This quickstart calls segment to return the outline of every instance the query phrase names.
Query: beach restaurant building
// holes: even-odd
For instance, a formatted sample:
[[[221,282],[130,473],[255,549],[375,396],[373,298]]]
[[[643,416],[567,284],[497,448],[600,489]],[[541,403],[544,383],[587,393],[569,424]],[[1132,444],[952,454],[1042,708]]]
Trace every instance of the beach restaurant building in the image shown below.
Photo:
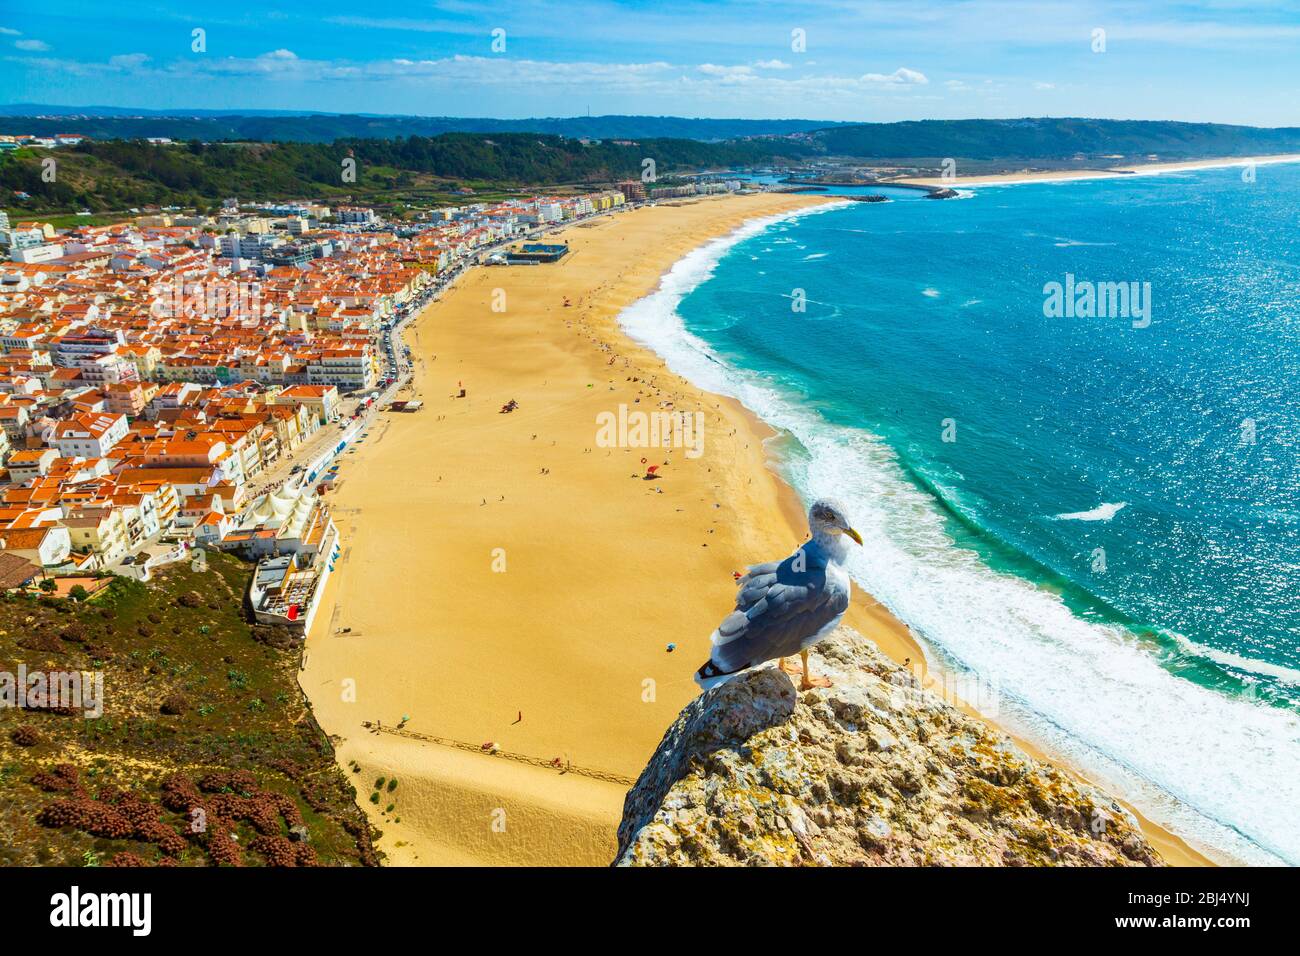
[[[558,261],[569,253],[569,248],[567,244],[523,243],[518,250],[511,250],[506,257],[507,264],[527,264],[550,263]]]

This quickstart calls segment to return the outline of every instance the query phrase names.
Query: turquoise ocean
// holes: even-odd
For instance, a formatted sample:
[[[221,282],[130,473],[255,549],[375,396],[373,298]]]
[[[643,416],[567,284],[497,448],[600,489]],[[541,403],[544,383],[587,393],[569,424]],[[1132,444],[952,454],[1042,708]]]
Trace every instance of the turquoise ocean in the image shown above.
[[[805,500],[830,493],[844,500],[866,542],[851,568],[857,583],[893,610],[981,709],[1070,762],[1214,855],[1243,862],[1300,864],[1300,164],[1278,164],[1096,180],[969,188],[945,202],[889,188],[890,203],[839,203],[751,224],[679,261],[655,294],[624,311],[623,326],[699,386],[738,398],[780,433],[769,447],[778,468]],[[1149,293],[1150,318],[1047,314],[1045,286],[1114,282]]]

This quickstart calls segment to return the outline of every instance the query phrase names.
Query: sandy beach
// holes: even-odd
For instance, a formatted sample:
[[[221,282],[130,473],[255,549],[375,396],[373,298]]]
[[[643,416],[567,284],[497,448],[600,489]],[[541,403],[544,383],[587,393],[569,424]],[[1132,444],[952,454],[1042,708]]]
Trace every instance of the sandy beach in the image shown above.
[[[665,204],[603,218],[559,233],[573,251],[557,265],[474,269],[405,333],[417,370],[410,396],[426,403],[416,414],[381,413],[362,445],[344,456],[339,487],[329,500],[346,548],[308,642],[301,682],[344,767],[355,761],[358,799],[384,834],[380,845],[394,864],[609,864],[625,792],[682,706],[698,693],[690,675],[707,656],[709,634],[734,600],[733,571],[788,551],[805,538],[804,508],[766,465],[765,426],[737,404],[695,388],[621,333],[616,315],[655,289],[662,274],[688,251],[753,219],[825,201],[820,197],[768,194]],[[628,410],[702,412],[705,438],[698,458],[679,448],[606,448],[597,442],[597,415]],[[847,620],[893,658],[923,669],[924,655],[904,625],[859,590]],[[1149,837],[1171,864],[1206,862],[1174,835],[1143,821]],[[368,798],[379,776],[399,781],[374,804]],[[643,479],[652,464],[660,477]]]
[[[1089,179],[1118,178],[1133,175],[1154,175],[1200,169],[1224,168],[1253,165],[1257,166],[1300,161],[1300,153],[1208,159],[1182,162],[1138,164],[1108,168],[1046,171],[1031,171],[967,177],[959,175],[954,179],[944,179],[937,177],[904,179],[899,182],[942,187],[963,187],[987,185],[1005,185],[1034,182],[1061,182]]]

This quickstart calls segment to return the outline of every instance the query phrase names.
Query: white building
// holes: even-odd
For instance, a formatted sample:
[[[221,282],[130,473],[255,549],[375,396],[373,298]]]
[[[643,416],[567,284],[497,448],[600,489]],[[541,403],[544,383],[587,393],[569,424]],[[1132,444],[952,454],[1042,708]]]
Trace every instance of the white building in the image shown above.
[[[59,423],[55,427],[52,443],[64,457],[103,458],[120,441],[125,437],[128,431],[128,423],[125,415],[87,413]]]
[[[48,262],[61,258],[64,254],[63,245],[54,243],[11,248],[10,256],[11,260],[30,264]]]

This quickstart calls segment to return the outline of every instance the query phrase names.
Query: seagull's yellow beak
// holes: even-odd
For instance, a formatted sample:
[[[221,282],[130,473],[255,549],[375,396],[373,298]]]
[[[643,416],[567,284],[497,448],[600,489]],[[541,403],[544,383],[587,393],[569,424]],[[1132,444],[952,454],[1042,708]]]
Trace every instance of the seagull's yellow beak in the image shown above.
[[[845,533],[860,546],[864,543],[859,533],[855,529],[851,528],[846,529]]]

